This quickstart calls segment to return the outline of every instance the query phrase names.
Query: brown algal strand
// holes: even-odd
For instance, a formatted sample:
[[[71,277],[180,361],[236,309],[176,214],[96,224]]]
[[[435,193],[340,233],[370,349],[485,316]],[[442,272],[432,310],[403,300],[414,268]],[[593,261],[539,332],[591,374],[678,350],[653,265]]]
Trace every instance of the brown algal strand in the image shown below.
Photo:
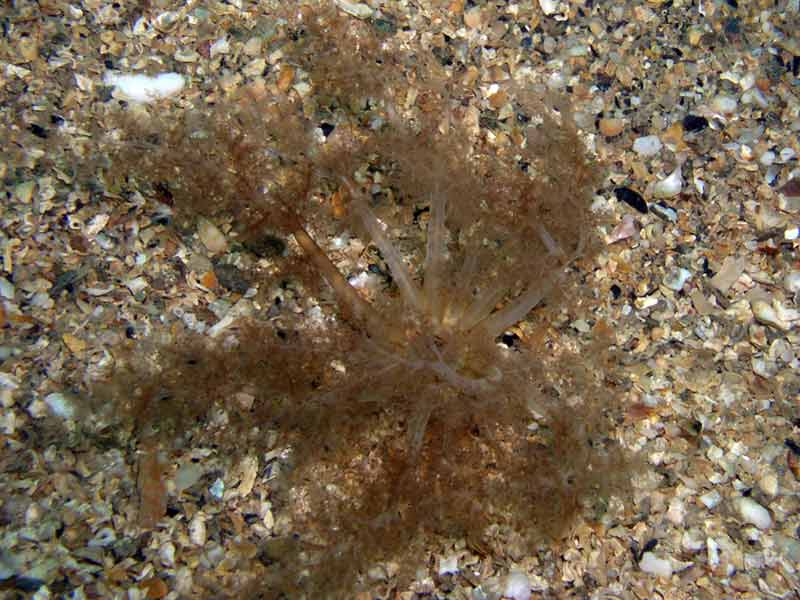
[[[176,324],[149,343],[116,350],[116,367],[94,394],[150,445],[187,438],[243,455],[263,452],[274,433],[283,449],[281,475],[270,483],[276,509],[291,516],[291,531],[278,531],[242,571],[249,574],[249,597],[352,597],[354,590],[371,586],[368,570],[390,560],[397,571],[391,585],[402,586],[414,578],[427,549],[444,540],[466,539],[471,546],[492,549],[498,531],[512,532],[534,547],[561,539],[580,515],[598,516],[610,496],[628,487],[629,461],[613,439],[615,402],[608,348],[599,331],[580,357],[553,343],[549,321],[569,299],[581,297],[581,278],[597,248],[594,218],[588,207],[600,173],[586,154],[567,101],[509,87],[502,91],[515,98],[517,115],[505,142],[492,144],[469,117],[474,95],[466,73],[380,34],[369,24],[321,7],[304,6],[282,17],[280,32],[270,43],[283,54],[282,66],[266,76],[276,86],[250,85],[218,106],[200,106],[164,118],[154,107],[122,112],[104,178],[174,206],[176,231],[190,235],[200,218],[229,222],[240,250],[270,263],[250,311],[216,336],[190,333]],[[315,307],[313,317],[275,301],[275,291],[291,289]],[[359,259],[377,285],[356,287],[356,268],[345,252],[356,241],[364,246]],[[537,333],[520,337],[506,333],[526,319]]]

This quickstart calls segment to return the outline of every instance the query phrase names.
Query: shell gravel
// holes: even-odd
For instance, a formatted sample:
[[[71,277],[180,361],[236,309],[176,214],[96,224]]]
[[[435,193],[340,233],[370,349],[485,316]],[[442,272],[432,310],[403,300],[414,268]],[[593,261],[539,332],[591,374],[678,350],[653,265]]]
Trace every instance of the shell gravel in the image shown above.
[[[418,581],[395,597],[499,598],[504,592],[515,597],[668,598],[790,598],[800,591],[800,441],[797,319],[800,95],[797,2],[658,1],[606,2],[523,0],[508,3],[335,1],[344,13],[377,25],[394,24],[389,34],[463,62],[463,76],[474,84],[473,121],[493,143],[501,143],[514,110],[503,89],[510,84],[569,94],[587,144],[608,169],[594,206],[606,216],[602,235],[609,243],[586,276],[587,296],[594,298],[564,322],[607,325],[614,332],[627,379],[617,387],[628,408],[618,436],[648,462],[627,518],[580,522],[560,547],[518,552],[510,538],[505,556],[484,556],[460,541],[428,549],[441,573],[420,572]],[[0,304],[0,430],[4,447],[0,485],[0,574],[5,588],[48,597],[152,598],[208,597],[209,589],[222,589],[273,532],[292,530],[281,510],[270,503],[274,459],[282,450],[232,463],[211,448],[185,447],[164,459],[163,488],[169,507],[158,526],[145,533],[137,525],[136,448],[110,449],[72,437],[79,419],[94,419],[76,410],[65,382],[76,371],[91,381],[109,364],[109,350],[129,335],[143,339],[176,320],[195,331],[220,335],[239,312],[252,311],[255,301],[215,283],[213,259],[231,255],[226,222],[204,222],[196,240],[178,237],[150,199],[115,188],[93,189],[62,167],[56,135],[79,157],[94,141],[85,123],[104,129],[104,103],[118,101],[103,78],[108,71],[180,74],[185,86],[163,102],[163,110],[178,110],[201,95],[210,104],[248,83],[308,95],[308,85],[269,43],[280,24],[269,19],[269,2],[56,2],[14,2],[3,10],[4,39],[0,43],[0,116],[5,144],[0,163],[6,201],[2,210]],[[641,213],[617,199],[614,190],[625,188],[643,197]],[[44,433],[52,419],[65,427],[67,443],[53,444]],[[585,327],[564,327],[563,336],[579,340]],[[201,502],[216,479],[218,499]]]

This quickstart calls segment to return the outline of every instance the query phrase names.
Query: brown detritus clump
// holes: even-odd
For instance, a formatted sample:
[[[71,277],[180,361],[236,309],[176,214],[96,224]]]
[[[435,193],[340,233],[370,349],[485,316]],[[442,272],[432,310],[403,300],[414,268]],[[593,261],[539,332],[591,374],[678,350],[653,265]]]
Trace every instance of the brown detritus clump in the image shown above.
[[[587,261],[596,247],[589,204],[599,171],[586,155],[566,101],[516,93],[521,118],[503,143],[489,144],[471,124],[471,91],[458,73],[448,73],[433,59],[396,48],[392,39],[380,40],[369,26],[327,9],[303,7],[273,43],[283,51],[283,68],[214,109],[188,110],[176,121],[145,113],[125,117],[107,180],[169,197],[181,226],[199,216],[233,219],[234,232],[245,248],[266,238],[290,242],[290,249],[273,254],[274,277],[306,290],[318,303],[315,319],[260,304],[211,337],[178,332],[149,348],[119,349],[116,372],[94,394],[134,423],[143,437],[161,436],[166,443],[191,431],[204,440],[248,455],[265,449],[268,431],[278,432],[286,454],[274,498],[299,535],[278,534],[259,553],[261,575],[251,584],[265,597],[348,597],[356,587],[369,585],[367,570],[383,562],[399,563],[399,582],[413,579],[423,547],[437,536],[490,546],[489,528],[513,531],[532,545],[560,539],[585,510],[600,511],[603,498],[626,491],[628,462],[613,438],[615,399],[603,376],[600,343],[592,347],[597,356],[577,357],[549,343],[546,329],[511,348],[498,343],[498,337],[544,305],[551,315],[564,296],[575,295],[577,260]],[[343,260],[330,240],[353,233],[364,240],[386,287],[371,294],[355,288],[336,263]],[[299,94],[293,83],[311,90]]]

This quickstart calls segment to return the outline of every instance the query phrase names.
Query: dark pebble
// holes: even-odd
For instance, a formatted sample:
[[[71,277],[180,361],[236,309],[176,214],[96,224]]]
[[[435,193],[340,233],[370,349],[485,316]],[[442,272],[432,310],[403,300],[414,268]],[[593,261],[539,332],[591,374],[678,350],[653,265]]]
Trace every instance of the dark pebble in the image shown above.
[[[42,139],[46,139],[48,137],[48,133],[46,129],[41,126],[34,123],[29,126],[29,130],[36,136]]]
[[[703,130],[708,127],[708,121],[705,117],[694,115],[689,114],[684,117],[683,122],[683,127],[685,131],[692,132],[698,132]]]
[[[645,214],[648,212],[648,207],[646,202],[640,194],[626,187],[620,187],[613,190],[618,200],[627,204],[639,212]]]

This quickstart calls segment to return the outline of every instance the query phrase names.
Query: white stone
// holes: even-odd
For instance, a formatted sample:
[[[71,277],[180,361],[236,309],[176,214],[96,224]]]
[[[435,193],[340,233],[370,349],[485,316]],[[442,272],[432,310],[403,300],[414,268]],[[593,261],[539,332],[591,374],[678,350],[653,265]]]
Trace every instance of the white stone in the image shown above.
[[[205,515],[200,511],[198,511],[189,523],[189,538],[192,543],[197,546],[201,546],[205,544],[207,537],[207,531],[205,521]]]
[[[211,58],[213,58],[219,54],[225,54],[229,53],[230,49],[230,45],[227,37],[224,36],[214,42],[210,47],[209,52]]]
[[[772,519],[768,510],[751,498],[742,496],[734,500],[735,508],[744,521],[750,524],[754,525],[760,529],[769,529],[772,525]]]
[[[651,552],[645,552],[639,562],[639,565],[642,571],[657,576],[667,578],[671,576],[673,572],[672,564],[669,560],[660,558]]]
[[[215,225],[205,218],[201,218],[198,223],[198,235],[201,241],[211,254],[216,254],[224,252],[227,248],[227,241],[223,233]]]
[[[515,570],[510,573],[506,579],[503,594],[504,597],[514,600],[530,600],[531,594],[530,582],[527,576],[524,572]]]
[[[0,296],[6,299],[10,300],[14,300],[15,290],[15,286],[4,277],[0,277]]]
[[[720,562],[719,553],[719,546],[717,542],[712,538],[708,537],[706,541],[708,562],[709,565],[712,569],[718,567]]]
[[[779,490],[779,482],[775,472],[768,472],[762,476],[758,483],[761,490],[769,496],[776,496]]]
[[[741,89],[746,90],[750,89],[755,85],[756,79],[755,73],[751,72],[746,73],[741,79],[739,83]]]
[[[66,419],[72,419],[75,415],[75,407],[62,393],[56,392],[47,395],[44,400],[53,415]]]
[[[633,146],[634,151],[639,155],[643,157],[648,157],[656,155],[662,149],[662,144],[658,136],[654,135],[639,137],[634,141]]]
[[[773,305],[763,300],[753,300],[751,303],[751,308],[756,320],[762,323],[773,327],[785,332],[791,330],[791,324],[781,318]]]
[[[702,504],[711,509],[715,508],[721,501],[721,494],[717,490],[713,490],[699,497]]]
[[[166,567],[173,567],[175,564],[175,553],[176,549],[174,544],[172,542],[168,542],[160,547],[159,551],[159,555],[162,565]]]
[[[458,564],[458,555],[452,555],[445,558],[441,558],[439,562],[438,574],[441,576],[448,574],[456,573],[459,571]]]
[[[335,0],[335,4],[346,13],[360,19],[369,19],[373,14],[373,9],[369,6],[363,3],[358,2],[354,2],[350,0]]]
[[[558,0],[539,0],[539,4],[542,11],[545,15],[550,16],[554,14],[558,11],[559,5]]]
[[[715,96],[711,103],[711,106],[714,111],[723,114],[731,114],[736,111],[738,104],[737,100],[733,97],[722,94]]]
[[[185,84],[184,78],[177,73],[164,73],[154,76],[150,76],[139,74],[121,74],[109,71],[104,78],[104,84],[116,87],[119,95],[128,100],[140,103],[148,103],[175,95],[181,91]]]
[[[777,155],[772,151],[765,151],[761,156],[759,160],[763,165],[768,166],[772,165],[775,161]]]
[[[673,498],[670,502],[666,517],[675,525],[681,525],[684,520],[686,512],[683,501],[679,498]]]
[[[663,284],[670,289],[675,291],[679,291],[683,288],[685,284],[692,276],[691,272],[683,268],[671,268],[665,275],[663,279]]]
[[[793,293],[800,291],[800,271],[795,270],[786,274],[783,279],[783,283],[784,287],[788,292]]]
[[[132,294],[136,294],[142,291],[147,288],[149,284],[147,280],[144,277],[141,276],[127,280],[125,283],[126,286]]]

